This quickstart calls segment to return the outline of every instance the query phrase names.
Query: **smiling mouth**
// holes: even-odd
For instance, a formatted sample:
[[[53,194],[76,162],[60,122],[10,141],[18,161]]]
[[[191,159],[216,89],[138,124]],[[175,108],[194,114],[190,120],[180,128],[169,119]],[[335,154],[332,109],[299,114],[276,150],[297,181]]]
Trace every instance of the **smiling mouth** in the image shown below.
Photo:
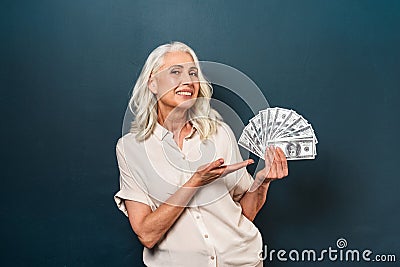
[[[175,93],[178,95],[188,96],[192,96],[193,93],[188,91],[179,91]]]

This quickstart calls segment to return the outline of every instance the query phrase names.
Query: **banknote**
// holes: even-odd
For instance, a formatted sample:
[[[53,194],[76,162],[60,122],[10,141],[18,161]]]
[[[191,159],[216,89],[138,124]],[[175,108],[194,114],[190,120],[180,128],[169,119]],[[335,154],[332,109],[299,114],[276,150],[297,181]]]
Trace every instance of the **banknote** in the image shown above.
[[[273,146],[281,148],[285,154],[287,160],[313,159],[315,158],[315,151],[314,153],[315,145],[315,141],[312,137],[308,139],[289,139],[285,140],[285,139],[274,140],[268,141],[268,145],[273,145]]]
[[[287,119],[292,113],[292,111],[290,110],[279,108],[277,108],[277,111],[275,115],[274,123],[272,124],[271,135],[271,139],[272,139],[278,134],[278,130],[284,123]]]
[[[249,121],[248,125],[246,125],[238,142],[241,146],[263,159],[264,157],[267,146],[273,145],[282,149],[285,153],[288,160],[303,159],[313,159],[317,154],[316,145],[318,142],[316,135],[312,126],[305,118],[293,110],[279,107],[263,109]]]
[[[263,145],[263,135],[261,119],[261,115],[259,114],[256,115],[256,116],[251,119],[249,121],[256,134],[258,141]]]
[[[283,121],[282,121],[274,132],[272,138],[274,138],[277,136],[291,124],[297,119],[293,119],[293,117],[297,116],[297,114],[295,111],[291,110],[287,110],[287,114]]]
[[[239,139],[238,144],[240,145],[249,151],[261,158],[263,158],[264,157],[262,152],[261,151],[250,139],[247,135],[248,134],[242,133]]]
[[[265,150],[261,140],[259,139],[258,134],[256,130],[250,122],[244,129],[243,132],[244,132],[246,136],[248,136],[250,141],[261,151]]]

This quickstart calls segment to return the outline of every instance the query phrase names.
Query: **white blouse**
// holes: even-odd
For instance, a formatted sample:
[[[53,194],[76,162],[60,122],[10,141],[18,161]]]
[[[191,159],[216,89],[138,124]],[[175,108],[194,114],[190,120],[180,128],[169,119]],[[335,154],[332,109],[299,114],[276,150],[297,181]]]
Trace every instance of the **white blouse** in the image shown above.
[[[242,210],[239,200],[252,184],[253,179],[244,167],[199,189],[178,219],[156,246],[151,249],[144,248],[143,261],[148,266],[201,266],[262,266],[259,257],[262,247],[262,237],[256,226],[242,214]],[[143,203],[150,206],[153,212],[163,203],[183,184],[188,180],[199,166],[223,157],[226,165],[242,161],[236,139],[232,131],[228,125],[222,122],[218,126],[216,133],[205,141],[200,140],[200,136],[194,127],[191,133],[184,138],[183,146],[181,150],[174,140],[172,133],[157,123],[153,133],[149,138],[141,142],[137,142],[134,135],[130,133],[119,139],[116,147],[116,151],[120,173],[120,190],[114,197],[117,207],[128,216],[124,201],[126,199]]]

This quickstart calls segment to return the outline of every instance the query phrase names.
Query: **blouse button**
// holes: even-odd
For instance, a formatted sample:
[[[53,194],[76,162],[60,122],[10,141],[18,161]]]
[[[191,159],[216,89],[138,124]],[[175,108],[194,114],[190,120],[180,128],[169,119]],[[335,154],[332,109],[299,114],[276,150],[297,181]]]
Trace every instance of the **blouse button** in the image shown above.
[[[206,234],[203,236],[206,238],[208,238],[208,235]]]
[[[212,259],[210,260],[214,260],[215,257],[213,256],[209,257]]]

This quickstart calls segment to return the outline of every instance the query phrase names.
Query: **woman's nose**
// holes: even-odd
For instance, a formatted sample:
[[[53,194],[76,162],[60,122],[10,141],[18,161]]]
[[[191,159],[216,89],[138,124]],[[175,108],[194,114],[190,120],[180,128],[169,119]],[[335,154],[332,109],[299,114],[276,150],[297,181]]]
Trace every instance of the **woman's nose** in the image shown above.
[[[182,81],[181,81],[183,85],[189,85],[193,84],[193,82],[192,78],[189,74],[189,73],[184,74],[186,73],[182,74]]]

